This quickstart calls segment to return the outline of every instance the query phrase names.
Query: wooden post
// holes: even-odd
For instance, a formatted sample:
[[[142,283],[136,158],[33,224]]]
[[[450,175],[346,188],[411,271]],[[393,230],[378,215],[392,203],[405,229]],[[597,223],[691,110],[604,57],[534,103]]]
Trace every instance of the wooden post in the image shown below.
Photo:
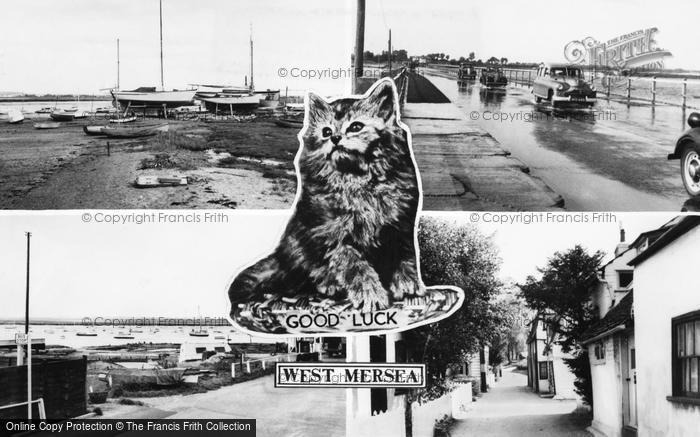
[[[108,140],[106,144],[107,151],[107,155],[110,156],[111,156],[110,146],[110,142]]]
[[[632,79],[630,78],[628,78],[627,83],[627,99],[629,100],[631,97],[631,89]]]
[[[654,76],[652,80],[652,105],[655,105],[656,101],[656,87],[657,85],[656,80],[656,76]]]
[[[355,79],[353,82],[353,92],[357,92],[357,79],[363,76],[364,65],[363,61],[364,45],[365,19],[365,0],[357,0],[356,36],[355,45],[354,67],[355,73]]]
[[[687,78],[684,78],[683,82],[682,95],[682,107],[685,109],[687,105]]]

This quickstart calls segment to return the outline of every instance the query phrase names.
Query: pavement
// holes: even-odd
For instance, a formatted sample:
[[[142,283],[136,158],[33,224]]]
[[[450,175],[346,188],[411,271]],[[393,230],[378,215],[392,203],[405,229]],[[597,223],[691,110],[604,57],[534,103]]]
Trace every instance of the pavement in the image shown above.
[[[528,167],[502,147],[497,140],[468,119],[462,110],[452,103],[425,77],[411,72],[409,78],[407,102],[402,110],[402,120],[411,129],[414,152],[420,173],[423,187],[423,210],[494,211],[537,211],[560,210],[563,206],[563,199],[543,182],[529,174]]]
[[[527,387],[527,376],[511,367],[503,369],[503,378],[487,393],[483,394],[474,405],[468,419],[457,421],[451,432],[452,437],[471,436],[488,437],[492,436],[545,437],[571,436],[576,437],[592,437],[585,429],[591,421],[580,414],[572,414],[577,406],[576,400],[558,400],[542,398]]]

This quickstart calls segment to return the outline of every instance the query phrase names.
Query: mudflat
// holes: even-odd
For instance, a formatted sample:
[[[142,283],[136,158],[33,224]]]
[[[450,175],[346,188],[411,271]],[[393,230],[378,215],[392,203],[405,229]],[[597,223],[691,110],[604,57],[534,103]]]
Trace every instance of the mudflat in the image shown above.
[[[147,138],[119,139],[85,135],[83,125],[105,123],[100,121],[81,120],[61,124],[58,129],[37,130],[30,121],[17,125],[0,123],[0,209],[159,209],[176,208],[199,209],[218,208],[285,209],[290,207],[297,189],[293,161],[299,146],[296,130],[277,126],[269,120],[237,121],[194,121],[150,120],[138,122],[138,126],[168,124],[168,131]],[[187,185],[150,188],[137,188],[134,183],[139,175],[152,175],[162,177],[187,177]]]

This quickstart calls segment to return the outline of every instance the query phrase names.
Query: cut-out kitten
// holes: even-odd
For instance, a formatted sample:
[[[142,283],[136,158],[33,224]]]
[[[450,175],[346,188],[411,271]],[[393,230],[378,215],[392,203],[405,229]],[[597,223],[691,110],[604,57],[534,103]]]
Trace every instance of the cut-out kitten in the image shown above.
[[[235,278],[229,289],[233,319],[238,305],[285,297],[310,296],[328,297],[339,302],[348,300],[357,308],[365,312],[387,308],[395,301],[411,295],[424,295],[425,288],[419,275],[414,235],[420,196],[417,172],[405,131],[399,123],[397,92],[393,81],[385,79],[380,81],[362,98],[344,98],[329,102],[314,94],[307,95],[305,129],[300,135],[301,149],[297,157],[297,168],[301,178],[295,209],[278,246],[272,254],[246,269]]]

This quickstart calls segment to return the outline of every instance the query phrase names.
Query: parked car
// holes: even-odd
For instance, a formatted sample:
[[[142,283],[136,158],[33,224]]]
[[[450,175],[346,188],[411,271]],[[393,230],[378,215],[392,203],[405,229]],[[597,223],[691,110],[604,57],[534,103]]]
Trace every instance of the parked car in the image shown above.
[[[539,103],[543,100],[549,101],[554,106],[570,105],[577,106],[593,106],[597,99],[597,93],[594,87],[585,80],[581,68],[573,65],[559,64],[542,64],[538,67],[536,78],[533,84],[532,92],[535,97],[536,102]]]
[[[695,197],[700,196],[700,113],[694,112],[690,114],[687,122],[690,128],[682,134],[676,143],[674,152],[668,155],[668,160],[680,159],[680,165],[681,177],[686,190],[690,196]]]
[[[461,63],[459,67],[458,74],[458,81],[475,81],[477,74],[476,70],[472,64],[468,63]]]
[[[480,82],[484,87],[491,88],[504,88],[508,82],[507,78],[504,74],[502,69],[498,67],[487,67],[481,71]]]

